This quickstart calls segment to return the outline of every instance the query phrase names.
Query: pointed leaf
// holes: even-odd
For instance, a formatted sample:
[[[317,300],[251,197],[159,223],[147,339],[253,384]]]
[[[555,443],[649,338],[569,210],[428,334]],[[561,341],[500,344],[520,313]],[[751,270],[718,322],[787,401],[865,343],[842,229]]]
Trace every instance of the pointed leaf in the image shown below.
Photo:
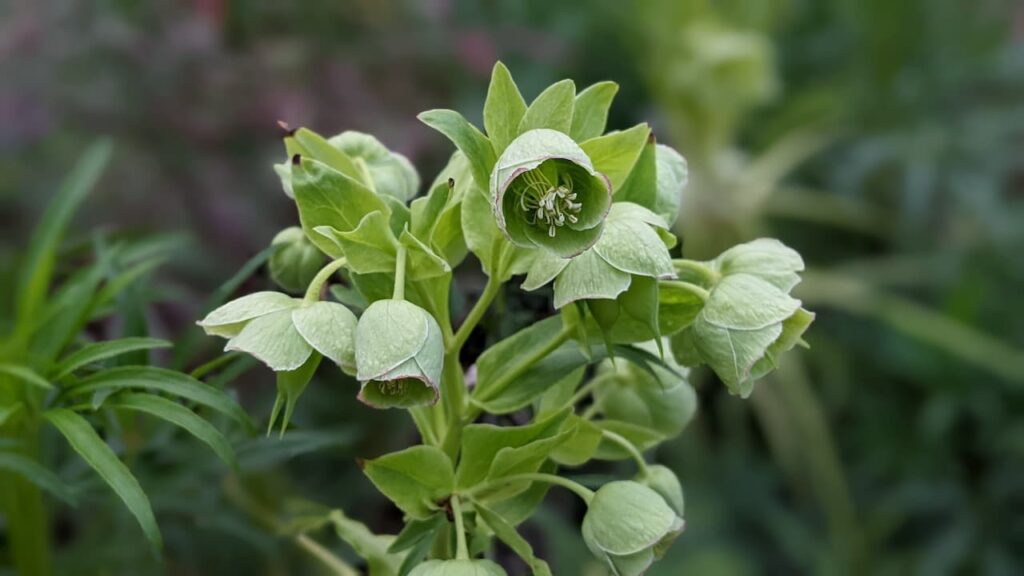
[[[445,453],[436,447],[422,445],[385,455],[377,459],[364,462],[363,471],[378,489],[383,494],[413,519],[425,519],[431,516],[439,509],[438,502],[451,494],[454,487],[454,474],[451,461]]]
[[[86,377],[65,391],[70,395],[90,394],[99,390],[109,390],[140,389],[158,391],[177,396],[192,401],[226,415],[241,423],[248,425],[249,421],[247,414],[239,405],[222,391],[179,372],[153,367],[126,366],[108,369]]]
[[[490,173],[497,157],[490,141],[480,131],[457,112],[450,110],[431,110],[418,115],[419,120],[445,135],[466,157],[470,163],[473,177],[479,187],[486,190],[488,186]]]
[[[500,540],[516,553],[530,568],[534,576],[551,576],[551,570],[546,562],[535,556],[532,547],[526,539],[522,537],[508,521],[494,511],[480,503],[475,503],[474,507],[481,518]]]
[[[76,506],[77,498],[71,487],[66,484],[55,474],[37,462],[21,454],[13,452],[0,452],[0,469],[15,473],[31,483],[48,492],[71,506]]]
[[[73,448],[103,479],[124,503],[139,523],[151,544],[158,549],[162,548],[162,538],[148,499],[138,482],[129,470],[83,417],[67,409],[57,409],[46,412],[42,415],[59,430]]]
[[[6,374],[29,385],[35,386],[44,390],[49,390],[54,388],[53,384],[30,368],[25,366],[5,363],[0,363],[0,373]]]
[[[90,343],[64,358],[53,370],[55,374],[52,379],[59,380],[80,368],[99,361],[136,351],[171,347],[171,343],[165,340],[159,339],[138,337]]]
[[[536,97],[524,114],[519,125],[518,134],[522,134],[530,130],[541,128],[556,130],[563,133],[568,134],[572,126],[575,95],[575,85],[572,81],[567,79],[551,85]]]
[[[527,108],[526,104],[507,68],[499,61],[494,66],[483,112],[485,128],[496,155],[500,155],[507,146],[519,133],[519,127]]]
[[[603,136],[597,137],[583,142],[581,146],[590,158],[595,168],[607,176],[611,182],[613,194],[619,190],[632,170],[648,139],[650,132],[650,127],[646,124],[640,124],[627,130],[611,132]]]
[[[612,102],[619,88],[617,83],[609,81],[602,81],[589,86],[576,96],[570,136],[576,141],[581,142],[600,136],[605,131],[608,113]]]

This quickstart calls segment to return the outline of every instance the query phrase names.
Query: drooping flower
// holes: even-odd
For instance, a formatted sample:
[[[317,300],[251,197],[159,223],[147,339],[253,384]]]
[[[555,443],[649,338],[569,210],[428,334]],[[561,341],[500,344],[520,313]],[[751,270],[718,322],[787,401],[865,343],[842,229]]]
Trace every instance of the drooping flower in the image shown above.
[[[656,558],[661,556],[674,539],[682,532],[685,523],[657,492],[642,484],[631,481],[615,481],[604,485],[595,494],[590,503],[582,524],[582,533],[585,543],[593,554],[607,565],[615,576],[640,576],[646,571]]]
[[[271,246],[278,248],[271,256],[268,263],[271,276],[275,283],[283,289],[293,293],[303,292],[324,264],[324,256],[319,250],[306,236],[303,230],[299,227],[289,227],[279,232],[273,239]]]
[[[507,576],[506,571],[493,561],[482,559],[456,560],[429,560],[418,565],[410,572],[408,576]]]
[[[355,349],[357,370],[357,378],[362,384],[358,398],[365,403],[376,408],[407,407],[435,404],[439,397],[439,384],[443,365],[444,343],[438,323],[427,311],[407,301],[387,299],[373,302],[361,316],[357,325]]]

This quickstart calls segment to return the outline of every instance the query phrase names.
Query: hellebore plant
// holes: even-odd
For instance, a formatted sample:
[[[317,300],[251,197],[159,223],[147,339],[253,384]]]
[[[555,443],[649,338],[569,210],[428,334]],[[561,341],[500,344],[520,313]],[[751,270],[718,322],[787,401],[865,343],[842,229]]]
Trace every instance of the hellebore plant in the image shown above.
[[[366,477],[406,515],[406,529],[365,555],[372,574],[501,575],[505,570],[487,557],[495,538],[520,555],[535,575],[551,572],[515,528],[533,514],[551,485],[570,489],[588,505],[580,535],[599,563],[618,576],[642,574],[684,529],[683,490],[671,469],[646,462],[644,452],[679,435],[696,412],[696,396],[688,381],[690,368],[707,364],[732,393],[749,396],[755,380],[773,370],[782,354],[797,345],[813,318],[790,293],[804,267],[799,255],[775,240],[759,240],[733,248],[709,263],[672,257],[678,241],[672,233],[688,173],[682,155],[655,140],[647,124],[605,133],[606,118],[618,86],[604,81],[579,92],[568,79],[548,87],[527,106],[505,66],[495,65],[483,113],[485,134],[451,109],[424,112],[419,119],[451,140],[457,150],[423,196],[416,198],[419,178],[409,162],[368,135],[348,131],[327,140],[309,129],[285,130],[286,161],[276,166],[286,193],[295,200],[301,228],[289,228],[275,238],[270,272],[283,291],[246,295],[211,312],[200,324],[209,334],[228,338],[226,349],[249,353],[278,374],[279,397],[270,425],[284,404],[283,433],[297,399],[325,357],[341,369],[331,377],[356,376],[359,400],[371,407],[406,409],[423,443],[361,463]],[[492,345],[466,367],[462,349],[514,275],[523,277],[522,290],[536,291],[553,284],[553,314]],[[450,305],[453,272],[472,252],[489,281],[465,314],[453,315]],[[590,489],[563,474],[596,459],[635,461],[637,476]],[[495,425],[489,416],[514,414],[524,425]],[[368,548],[339,530],[357,552]]]

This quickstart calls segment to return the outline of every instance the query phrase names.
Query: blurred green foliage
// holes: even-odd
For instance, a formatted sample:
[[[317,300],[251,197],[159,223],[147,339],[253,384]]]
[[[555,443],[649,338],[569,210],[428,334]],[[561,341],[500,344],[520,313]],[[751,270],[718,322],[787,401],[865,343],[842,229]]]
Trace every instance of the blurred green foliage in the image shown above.
[[[14,1],[0,5],[0,274],[10,280],[14,261],[62,172],[97,133],[113,135],[119,150],[76,226],[71,244],[109,227],[147,233],[186,232],[193,238],[119,317],[134,327],[121,333],[171,338],[179,345],[166,364],[189,369],[217,354],[191,323],[210,307],[224,270],[238,269],[294,218],[270,165],[278,156],[277,119],[334,133],[346,129],[373,131],[387,145],[408,155],[426,176],[446,160],[448,145],[415,122],[415,113],[441,105],[478,111],[493,60],[506,61],[528,95],[562,76],[582,85],[609,78],[623,86],[608,124],[619,129],[644,120],[688,158],[691,178],[679,228],[686,257],[702,258],[759,235],[777,236],[804,254],[811,267],[798,295],[820,312],[807,351],[791,359],[744,404],[728,399],[717,386],[699,385],[700,410],[688,434],[656,456],[680,474],[686,491],[687,531],[652,574],[1017,574],[1024,571],[1024,212],[1024,10],[1009,0],[652,0],[638,4],[603,0],[585,3],[412,1],[303,2],[205,0],[188,3]],[[276,537],[274,522],[287,520],[292,499],[312,500],[369,520],[374,530],[395,532],[399,520],[351,463],[407,444],[413,430],[396,414],[366,410],[353,400],[354,384],[326,378],[310,387],[283,441],[233,439],[243,472],[230,478],[213,455],[167,428],[140,428],[146,449],[131,466],[150,498],[165,536],[168,573],[319,573],[286,538]],[[92,499],[72,514],[54,504],[59,574],[135,574],[156,571],[137,526],[113,498]],[[571,501],[551,495],[552,508],[525,530],[557,575],[602,574],[586,554]],[[208,377],[232,382],[251,414],[268,414],[274,385],[238,361]],[[546,302],[516,297],[502,302],[507,312],[486,320],[504,335],[544,314]],[[270,277],[258,258],[228,291],[269,286]],[[82,465],[68,459],[62,478],[84,478]],[[348,559],[352,555],[323,531],[316,538]],[[458,278],[465,294],[479,290],[481,276]],[[8,324],[13,304],[4,296],[0,325]],[[368,426],[388,434],[356,435]]]

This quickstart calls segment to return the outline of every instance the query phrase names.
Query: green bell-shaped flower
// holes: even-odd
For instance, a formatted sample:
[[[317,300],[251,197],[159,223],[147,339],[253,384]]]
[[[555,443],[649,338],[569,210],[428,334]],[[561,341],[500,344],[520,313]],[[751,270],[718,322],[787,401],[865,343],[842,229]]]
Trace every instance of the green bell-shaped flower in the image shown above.
[[[402,300],[387,299],[374,302],[365,311],[357,324],[355,349],[358,380],[362,383],[358,398],[368,405],[379,408],[401,407],[405,408],[436,403],[439,397],[439,384],[443,365],[444,343],[439,325],[427,311],[409,302]]]
[[[683,521],[657,492],[642,484],[631,481],[615,481],[602,486],[594,495],[583,521],[581,530],[586,545],[595,556],[609,567],[615,576],[640,576],[646,571],[656,558],[661,556],[674,539],[681,533],[685,525]]]
[[[468,560],[470,559],[460,560],[429,560],[416,566],[409,574],[409,576],[507,576],[506,571],[497,564],[489,560],[482,559]]]
[[[789,292],[800,280],[799,272],[805,268],[799,253],[772,239],[759,239],[729,249],[710,262],[700,263],[685,260],[680,270],[681,277],[708,286],[709,293],[702,309],[689,327],[672,336],[671,347],[676,360],[688,366],[707,364],[727,386],[730,392],[745,398],[753,391],[754,382],[774,370],[781,355],[802,342],[802,336],[816,316],[801,307],[801,302],[789,296]]]
[[[328,358],[344,370],[351,373],[355,371],[355,346],[356,316],[343,305],[331,302],[307,302],[281,293],[268,291],[250,294],[227,303],[211,312],[198,323],[207,334],[229,338],[225,350],[245,352],[255,357],[276,372],[294,371],[303,366],[315,351]]]
[[[668,248],[674,241],[663,219],[649,210],[633,203],[621,202],[612,205],[604,225],[604,232],[592,247],[570,260],[551,253],[540,253],[532,265],[522,286],[526,290],[535,290],[554,280],[554,306],[558,309],[576,300],[591,299],[614,300],[629,288],[633,275],[666,280],[675,276]]]
[[[498,225],[511,242],[522,247],[539,247],[565,258],[577,255],[594,245],[602,234],[603,224],[611,204],[611,181],[595,169],[591,160],[579,145],[564,133],[549,129],[535,129],[524,133],[511,142],[498,159],[490,176],[490,196]]]
[[[272,278],[276,284],[288,292],[297,293],[303,292],[324,264],[324,256],[314,244],[310,242],[301,228],[297,227],[289,227],[279,232],[272,241],[271,246],[278,247],[269,260],[269,267]]]

